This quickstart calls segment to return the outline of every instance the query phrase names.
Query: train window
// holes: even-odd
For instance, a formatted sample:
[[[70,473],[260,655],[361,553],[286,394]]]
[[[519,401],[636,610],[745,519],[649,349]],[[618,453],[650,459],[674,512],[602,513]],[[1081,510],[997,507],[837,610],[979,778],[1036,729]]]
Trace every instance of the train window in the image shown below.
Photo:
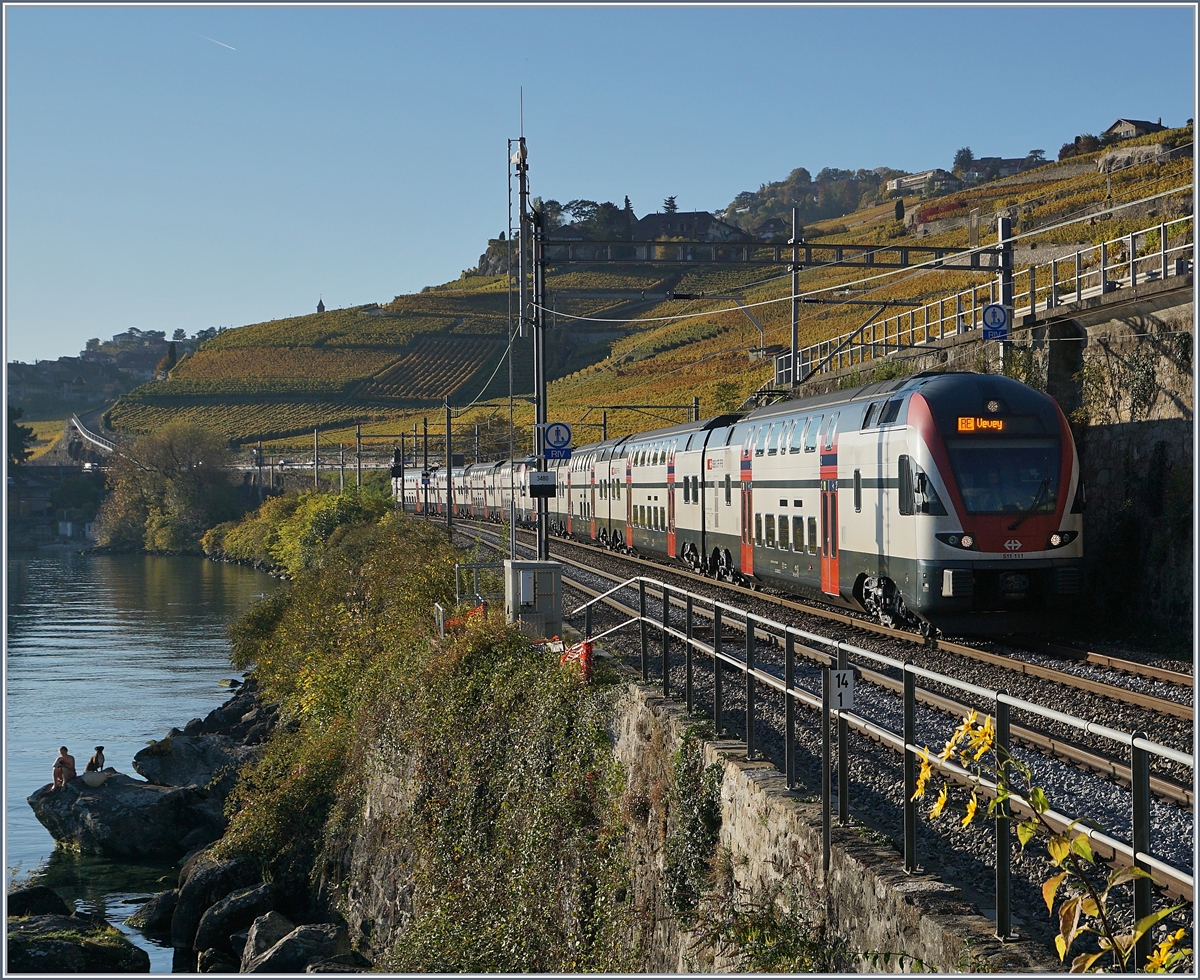
[[[901,403],[900,399],[894,399],[885,403],[879,417],[879,425],[887,425],[895,422],[898,417]]]
[[[865,412],[861,428],[865,429],[870,427],[878,407],[880,403],[871,403],[867,408]]]
[[[759,429],[757,440],[754,452],[754,456],[763,456],[768,437],[773,428],[763,424]]]
[[[808,553],[816,555],[818,552],[817,521],[815,517],[808,517]]]
[[[787,515],[780,515],[779,520],[779,540],[778,545],[780,549],[785,550],[789,548],[788,532],[789,528]]]
[[[805,419],[797,419],[794,424],[790,436],[789,452],[798,454],[801,450],[802,440]]]
[[[683,483],[684,499],[684,503],[690,503],[690,480],[684,477]]]
[[[855,512],[861,512],[862,508],[862,478],[860,469],[854,469],[854,475],[853,496]]]
[[[911,461],[909,455],[900,455],[898,459],[898,507],[900,515],[911,515],[915,513],[915,505],[914,484]]]
[[[692,476],[692,496],[695,503],[700,503],[699,486],[699,476]]]
[[[810,419],[805,432],[804,443],[804,452],[812,452],[816,450],[820,426],[824,416],[818,415]]]
[[[754,535],[755,543],[761,546],[763,542],[763,522],[761,514],[754,514]]]
[[[804,520],[802,516],[797,515],[792,517],[793,543],[793,550],[800,552],[804,552]]]
[[[644,525],[644,506],[638,505],[640,506],[635,507],[635,516],[636,522],[639,527]]]
[[[769,547],[775,547],[775,516],[768,513],[765,517],[765,544]]]
[[[655,530],[661,530],[662,526],[662,508],[655,506],[653,509],[653,522]]]
[[[840,413],[834,413],[831,417],[825,432],[824,450],[828,451],[832,448],[834,436],[836,432],[836,428]]]
[[[731,506],[732,486],[731,476],[727,474],[724,479],[724,490],[725,506]]]
[[[783,423],[775,423],[770,427],[770,431],[768,439],[767,450],[768,455],[777,455],[779,443],[783,427]]]

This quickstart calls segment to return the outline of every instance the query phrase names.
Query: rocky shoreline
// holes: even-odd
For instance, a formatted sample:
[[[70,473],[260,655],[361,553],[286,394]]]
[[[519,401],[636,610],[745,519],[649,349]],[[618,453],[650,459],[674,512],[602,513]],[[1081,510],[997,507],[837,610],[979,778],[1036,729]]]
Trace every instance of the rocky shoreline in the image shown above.
[[[279,718],[275,706],[259,703],[256,683],[249,678],[218,708],[171,731],[135,755],[133,766],[144,782],[109,767],[101,784],[91,787],[79,776],[57,792],[48,784],[27,798],[36,816],[60,844],[122,860],[180,860],[177,886],[157,895],[126,921],[146,934],[169,941],[181,961],[199,972],[364,972],[371,963],[352,949],[345,925],[311,903],[307,895],[282,894],[245,860],[219,861],[212,854],[212,846],[226,829],[225,805],[241,767],[258,759]],[[9,902],[8,944],[10,968],[19,961],[21,972],[149,972],[149,958],[107,924],[73,912],[49,889],[38,887],[40,905]]]

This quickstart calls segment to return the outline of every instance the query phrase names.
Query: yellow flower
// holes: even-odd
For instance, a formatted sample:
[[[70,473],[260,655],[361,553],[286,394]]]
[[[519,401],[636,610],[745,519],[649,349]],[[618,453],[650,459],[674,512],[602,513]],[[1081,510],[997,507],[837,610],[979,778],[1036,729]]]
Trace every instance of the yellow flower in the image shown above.
[[[924,795],[927,782],[932,774],[932,768],[929,757],[928,748],[924,748],[918,754],[922,761],[920,771],[918,775],[916,787],[915,791],[911,799],[914,800]]]
[[[984,724],[970,732],[969,739],[971,747],[976,749],[973,761],[979,761],[992,745],[994,740],[995,732],[991,716],[985,716]]]
[[[978,805],[977,794],[973,791],[971,799],[967,802],[966,814],[962,821],[962,826],[965,827],[971,823],[976,813]]]
[[[1180,950],[1173,956],[1173,947],[1184,938],[1186,932],[1182,929],[1178,929],[1175,933],[1170,935],[1160,943],[1147,962],[1146,972],[1166,972],[1177,957],[1190,954],[1191,950]]]
[[[937,800],[930,813],[931,819],[935,819],[940,816],[948,800],[948,784],[944,783],[943,784]]]

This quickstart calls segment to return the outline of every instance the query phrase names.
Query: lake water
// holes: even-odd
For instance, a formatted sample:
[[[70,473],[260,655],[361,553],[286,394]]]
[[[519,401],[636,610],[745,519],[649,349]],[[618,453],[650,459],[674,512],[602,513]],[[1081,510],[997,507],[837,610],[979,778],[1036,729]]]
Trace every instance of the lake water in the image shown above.
[[[62,551],[13,556],[8,562],[5,742],[5,860],[9,881],[27,879],[49,885],[80,908],[102,912],[151,956],[152,973],[171,973],[172,951],[124,925],[124,919],[151,895],[174,885],[175,865],[135,865],[55,851],[54,840],[34,817],[25,797],[51,780],[51,765],[60,745],[67,745],[81,771],[96,745],[105,745],[106,764],[136,777],[131,758],[150,741],[223,703],[231,692],[217,683],[239,675],[231,668],[225,626],[258,599],[278,587],[277,580],[248,568],[183,557],[81,555]]]

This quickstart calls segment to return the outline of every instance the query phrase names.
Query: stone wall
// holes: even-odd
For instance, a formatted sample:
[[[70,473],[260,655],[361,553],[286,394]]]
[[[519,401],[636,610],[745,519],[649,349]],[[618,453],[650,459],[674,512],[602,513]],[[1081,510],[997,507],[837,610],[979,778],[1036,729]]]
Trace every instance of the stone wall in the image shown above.
[[[830,871],[827,877],[821,871],[821,806],[786,790],[784,776],[770,762],[747,762],[745,743],[733,740],[705,742],[705,760],[722,766],[720,847],[728,849],[730,869],[739,888],[750,895],[776,895],[779,885],[794,885],[824,905],[832,932],[854,950],[891,954],[892,965],[899,953],[922,960],[928,970],[958,971],[971,962],[977,968],[1010,972],[1051,972],[1063,969],[1052,951],[1028,940],[1002,943],[994,938],[994,922],[974,912],[957,888],[928,873],[904,874],[901,854],[859,827],[834,828]],[[669,799],[667,759],[678,749],[689,723],[680,704],[658,696],[640,682],[630,682],[618,702],[614,727],[616,755],[626,769],[631,787],[657,788],[658,800]],[[679,929],[662,899],[660,871],[665,864],[661,844],[668,819],[661,801],[651,806],[643,840],[650,844],[634,864],[635,894],[652,911],[656,929],[644,969],[656,972],[724,972],[734,965],[697,946],[694,937]],[[859,972],[880,972],[883,963],[861,960]]]

